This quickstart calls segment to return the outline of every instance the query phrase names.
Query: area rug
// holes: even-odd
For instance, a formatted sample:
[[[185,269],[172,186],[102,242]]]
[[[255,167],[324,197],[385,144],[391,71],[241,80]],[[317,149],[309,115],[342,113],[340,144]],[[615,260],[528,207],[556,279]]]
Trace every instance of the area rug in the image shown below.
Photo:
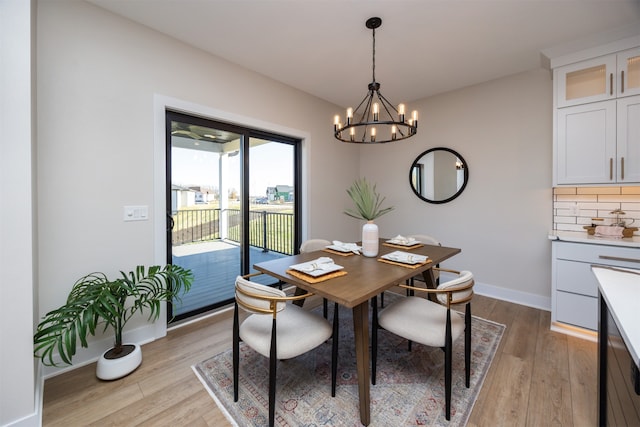
[[[505,326],[473,316],[472,323],[471,383],[468,389],[464,386],[464,340],[462,336],[454,343],[451,421],[446,421],[444,410],[444,352],[440,349],[414,344],[410,353],[406,341],[384,330],[380,330],[378,340],[377,384],[371,387],[371,426],[465,426],[504,332]],[[351,310],[342,307],[339,312],[340,320],[337,395],[331,398],[331,341],[297,358],[278,362],[275,424],[279,426],[360,426],[357,379]],[[192,367],[194,371],[233,426],[268,426],[268,360],[241,342],[239,402],[233,402],[232,349],[227,350]],[[385,300],[385,305],[391,302],[394,295]]]

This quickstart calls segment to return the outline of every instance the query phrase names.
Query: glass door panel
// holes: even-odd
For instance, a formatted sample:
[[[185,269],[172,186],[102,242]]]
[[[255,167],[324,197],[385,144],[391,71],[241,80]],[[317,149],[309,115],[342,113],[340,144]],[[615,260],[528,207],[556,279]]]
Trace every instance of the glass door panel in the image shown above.
[[[168,153],[171,190],[169,212],[171,229],[169,262],[192,270],[194,278],[191,290],[179,300],[171,303],[171,315],[177,320],[205,311],[225,303],[233,298],[235,277],[241,273],[240,232],[229,226],[239,222],[241,207],[239,199],[240,189],[240,147],[243,136],[238,133],[207,126],[196,118],[174,115],[171,120],[170,149]]]
[[[267,138],[249,137],[249,201],[250,205],[249,230],[250,249],[249,256],[249,262],[251,266],[258,262],[295,254],[295,232],[296,228],[294,172],[295,158],[295,145]],[[266,282],[271,283],[276,281],[265,276]]]

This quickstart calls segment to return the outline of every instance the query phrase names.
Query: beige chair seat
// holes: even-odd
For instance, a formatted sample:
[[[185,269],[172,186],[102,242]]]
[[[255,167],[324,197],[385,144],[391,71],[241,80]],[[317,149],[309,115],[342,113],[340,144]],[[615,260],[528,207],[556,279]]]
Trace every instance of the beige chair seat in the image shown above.
[[[278,327],[276,332],[277,346],[277,359],[281,360],[293,358],[312,350],[330,338],[332,334],[332,325],[325,319],[319,316],[311,315],[308,311],[293,304],[288,304],[285,310],[278,313]],[[270,356],[272,321],[272,315],[252,315],[241,324],[239,332],[241,340],[247,344],[256,351],[266,357]]]
[[[380,312],[378,319],[380,327],[399,336],[421,344],[433,347],[444,347],[445,339],[447,308],[421,297],[406,297]],[[465,326],[463,317],[458,312],[451,312],[452,341],[456,340],[464,331]]]

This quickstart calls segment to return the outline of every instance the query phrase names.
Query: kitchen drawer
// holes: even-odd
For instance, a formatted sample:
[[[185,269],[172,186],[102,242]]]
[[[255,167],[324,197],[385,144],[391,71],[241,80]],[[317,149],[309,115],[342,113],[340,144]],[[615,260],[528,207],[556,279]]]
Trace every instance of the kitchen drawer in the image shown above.
[[[575,293],[593,297],[598,297],[598,282],[591,269],[591,264],[589,263],[564,260],[557,260],[556,275],[557,290]]]
[[[556,298],[556,305],[557,311],[556,316],[556,320],[560,322],[592,330],[597,330],[598,324],[598,298],[574,294],[572,293],[557,291]]]
[[[563,242],[556,245],[556,250],[555,255],[557,259],[562,259],[575,261],[579,261],[587,263],[640,269],[640,248],[636,248],[613,246],[591,244],[569,243]]]

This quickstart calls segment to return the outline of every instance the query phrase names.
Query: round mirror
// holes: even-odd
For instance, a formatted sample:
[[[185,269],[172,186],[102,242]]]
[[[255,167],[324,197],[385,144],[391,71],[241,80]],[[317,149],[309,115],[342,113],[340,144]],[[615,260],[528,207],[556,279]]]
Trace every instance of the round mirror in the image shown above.
[[[467,184],[469,173],[468,165],[461,155],[452,149],[441,147],[436,147],[423,152],[416,158],[411,166],[409,177],[411,188],[420,199],[430,203],[446,203],[458,197],[463,191]]]

